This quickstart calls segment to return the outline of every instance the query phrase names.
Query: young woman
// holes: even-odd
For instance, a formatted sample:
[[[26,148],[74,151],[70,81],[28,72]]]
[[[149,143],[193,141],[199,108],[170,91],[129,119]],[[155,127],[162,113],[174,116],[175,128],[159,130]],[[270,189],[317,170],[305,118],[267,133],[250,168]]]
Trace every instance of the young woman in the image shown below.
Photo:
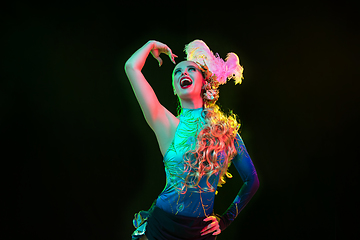
[[[230,52],[225,61],[218,56],[213,54],[205,43],[200,40],[195,40],[186,46],[187,61],[182,61],[175,66],[172,76],[174,94],[178,96],[181,108],[179,116],[175,116],[160,103],[141,71],[150,52],[160,65],[164,62],[160,57],[161,53],[167,54],[174,65],[176,56],[167,45],[156,41],[149,41],[129,58],[125,65],[125,70],[147,122],[155,133],[163,159],[167,179],[165,187],[153,204],[149,211],[141,211],[135,215],[133,222],[136,229],[132,235],[132,239],[158,239],[162,240],[183,239],[205,240],[215,239],[236,217],[249,201],[258,189],[259,183],[256,171],[238,131],[240,125],[233,114],[225,115],[215,103],[219,97],[217,87],[233,77],[236,83],[241,83],[243,69],[236,54]],[[213,207],[217,186],[225,183],[224,176],[230,176],[227,171],[229,164],[234,164],[244,183],[233,202],[222,216],[213,214]]]

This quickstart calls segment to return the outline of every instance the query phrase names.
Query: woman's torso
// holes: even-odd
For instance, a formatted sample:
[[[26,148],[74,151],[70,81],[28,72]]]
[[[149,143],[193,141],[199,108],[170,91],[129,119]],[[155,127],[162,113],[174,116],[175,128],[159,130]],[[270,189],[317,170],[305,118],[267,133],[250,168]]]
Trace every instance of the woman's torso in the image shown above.
[[[197,136],[203,128],[205,124],[204,116],[202,116],[202,108],[198,109],[183,109],[180,115],[180,121],[173,140],[170,146],[164,156],[164,163],[166,175],[166,186],[157,199],[156,205],[165,211],[173,214],[192,217],[202,217],[212,214],[216,188],[219,181],[219,176],[215,175],[211,176],[208,181],[211,184],[215,191],[203,191],[198,189],[207,189],[207,181],[205,177],[202,178],[199,183],[199,188],[190,188],[184,189],[184,183],[187,173],[183,171],[185,168],[183,155],[188,151],[196,149],[195,148]]]

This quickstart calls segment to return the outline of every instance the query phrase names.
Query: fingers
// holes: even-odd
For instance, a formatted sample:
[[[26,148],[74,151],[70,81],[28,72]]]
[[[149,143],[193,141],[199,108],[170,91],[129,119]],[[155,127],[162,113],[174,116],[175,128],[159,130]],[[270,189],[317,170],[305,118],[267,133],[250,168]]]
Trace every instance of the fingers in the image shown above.
[[[220,231],[222,230],[218,229],[211,235],[218,235],[222,232]]]
[[[171,49],[166,45],[164,45],[163,50],[162,48],[161,53],[167,54],[172,62],[175,64],[176,64],[175,59],[175,57],[179,57],[177,55],[173,54]]]
[[[173,54],[170,48],[168,46],[166,50],[167,52],[166,53],[169,57],[171,61],[175,64],[176,64],[175,59],[175,57],[179,57],[177,55]]]
[[[151,53],[156,60],[158,61],[160,67],[163,64],[163,60],[160,58],[160,54],[163,53],[169,56],[170,60],[175,64],[176,64],[175,60],[175,56],[177,58],[178,56],[172,53],[172,50],[165,44],[159,42],[155,42],[156,44],[152,50],[151,49]]]
[[[212,221],[212,223],[211,223],[200,232],[202,236],[213,232],[213,235],[217,235],[221,233],[221,228],[220,230],[219,224],[215,217],[214,216],[210,216],[210,217],[204,219],[204,221]]]
[[[177,55],[170,53],[169,56],[171,60],[174,64],[176,64],[175,59],[175,57],[179,57]]]
[[[158,61],[159,64],[159,68],[160,66],[161,68],[163,61],[159,56],[157,57],[156,58],[157,62]]]
[[[221,233],[221,229],[220,231],[218,224],[216,222],[213,226],[213,222],[212,224],[209,224],[208,227],[207,227],[200,232],[201,234],[201,236],[203,236],[207,234],[213,233],[213,235],[217,235]]]
[[[158,61],[159,65],[159,67],[161,66],[163,62],[159,55],[160,55],[160,53],[159,49],[152,49],[150,52],[153,57]]]
[[[170,51],[170,53],[168,53],[168,55],[172,63],[176,64],[175,59],[175,57],[177,57],[174,53],[173,55]],[[160,66],[161,66],[163,62],[163,61],[160,57],[156,57],[157,61],[158,59],[159,65]]]

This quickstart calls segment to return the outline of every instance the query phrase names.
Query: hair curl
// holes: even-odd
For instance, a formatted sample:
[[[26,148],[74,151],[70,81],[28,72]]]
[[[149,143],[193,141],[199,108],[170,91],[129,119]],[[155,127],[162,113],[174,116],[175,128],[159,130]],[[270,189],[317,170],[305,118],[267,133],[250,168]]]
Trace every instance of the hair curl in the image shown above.
[[[232,177],[227,171],[232,159],[237,153],[234,143],[234,141],[240,125],[236,119],[236,116],[231,111],[229,115],[224,114],[220,109],[218,105],[214,104],[209,108],[204,109],[206,124],[199,134],[198,134],[196,146],[194,150],[190,150],[184,154],[185,164],[185,171],[188,173],[185,179],[184,187],[186,192],[186,188],[199,188],[199,191],[208,191],[212,192],[216,189],[210,184],[209,180],[211,176],[220,174],[218,186],[220,186],[225,183],[225,176]],[[205,176],[207,187],[201,189],[199,185],[200,179]]]

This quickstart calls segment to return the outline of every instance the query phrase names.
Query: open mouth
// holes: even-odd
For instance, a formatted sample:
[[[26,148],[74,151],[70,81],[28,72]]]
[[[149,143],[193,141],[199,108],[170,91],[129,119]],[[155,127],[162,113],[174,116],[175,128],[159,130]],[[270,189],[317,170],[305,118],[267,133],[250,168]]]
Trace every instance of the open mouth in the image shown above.
[[[187,88],[191,86],[193,82],[192,81],[189,77],[184,77],[180,79],[180,87],[183,89]]]

